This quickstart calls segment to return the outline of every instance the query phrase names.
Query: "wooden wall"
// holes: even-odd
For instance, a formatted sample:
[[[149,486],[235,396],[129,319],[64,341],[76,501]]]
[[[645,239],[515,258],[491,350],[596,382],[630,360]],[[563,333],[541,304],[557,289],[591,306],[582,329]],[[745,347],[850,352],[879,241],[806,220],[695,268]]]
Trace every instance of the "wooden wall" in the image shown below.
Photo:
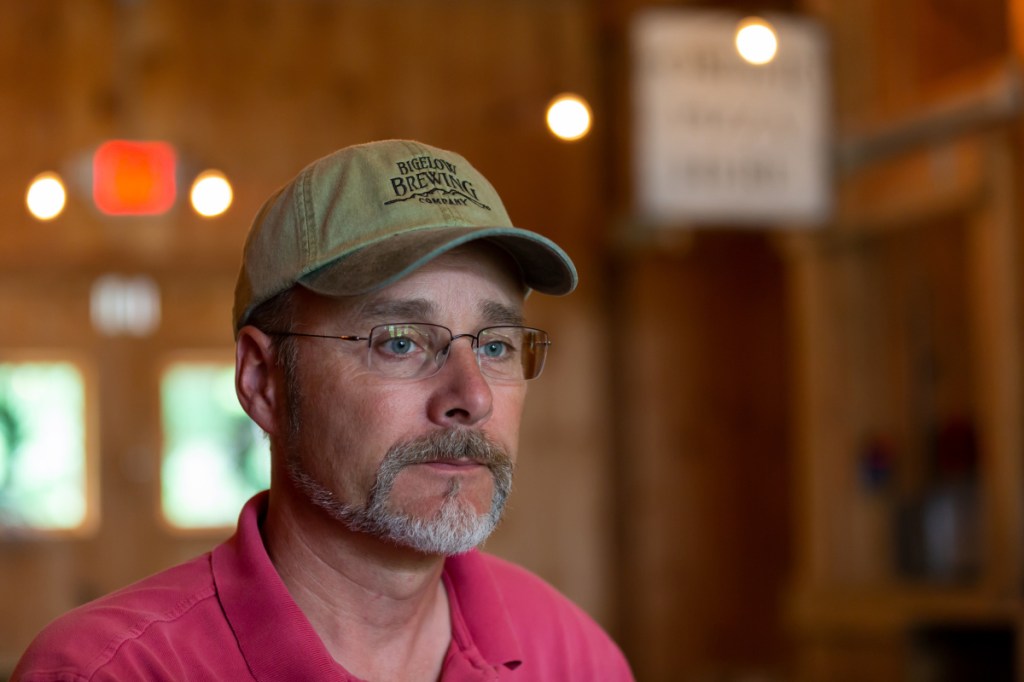
[[[592,98],[598,81],[590,4],[579,2],[345,2],[273,0],[43,0],[0,5],[0,314],[0,358],[20,350],[72,350],[93,368],[101,522],[92,536],[69,539],[0,539],[0,671],[11,664],[37,629],[61,611],[212,546],[223,534],[187,536],[170,532],[156,517],[157,466],[160,449],[157,388],[160,364],[177,351],[200,351],[231,360],[230,305],[239,252],[249,220],[264,197],[313,159],[346,144],[391,137],[414,137],[464,154],[497,185],[514,220],[561,242],[577,261],[584,284],[565,300],[531,299],[529,319],[551,331],[556,344],[547,375],[532,388],[522,442],[521,472],[508,520],[488,547],[539,571],[610,627],[614,627],[610,559],[610,448],[604,312],[599,292],[603,217],[598,178],[600,144],[593,139],[572,145],[557,142],[543,127],[544,110],[551,97],[570,89]],[[219,167],[235,182],[236,203],[224,219],[201,220],[182,205],[163,217],[111,219],[97,214],[84,194],[73,194],[64,216],[45,224],[32,221],[22,206],[26,184],[39,170],[56,169],[72,180],[97,143],[112,137],[173,141],[191,170]],[[105,272],[152,275],[162,289],[163,322],[155,334],[145,338],[106,338],[91,330],[88,310],[91,283]]]
[[[784,596],[792,567],[791,502],[793,474],[789,458],[789,369],[785,272],[771,241],[762,235],[731,232],[699,235],[687,246],[620,255],[614,275],[618,287],[615,328],[622,332],[613,369],[621,431],[616,465],[620,483],[621,545],[627,560],[619,567],[622,633],[629,650],[639,653],[634,662],[640,679],[733,680],[753,676],[783,680],[791,648],[784,619]]]
[[[798,641],[794,676],[799,680],[1022,679],[1021,627],[1022,462],[1021,278],[1019,21],[1020,2],[943,0],[851,3],[821,0],[810,3],[834,38],[836,121],[837,209],[833,224],[821,234],[788,242],[792,300],[794,454],[799,478],[795,496],[792,630]],[[968,486],[975,497],[954,512],[968,519],[961,536],[948,531],[934,535],[945,548],[961,541],[973,568],[955,576],[915,565],[915,506],[945,492],[943,464],[951,426],[976,436],[967,449],[975,461],[955,484]],[[974,636],[993,646],[981,657]],[[886,472],[869,471],[880,460]]]
[[[545,377],[532,387],[524,425],[521,464],[509,517],[487,547],[537,570],[599,619],[623,645],[641,680],[830,679],[825,661],[831,640],[858,680],[901,674],[896,642],[824,637],[829,626],[799,610],[818,595],[820,556],[835,548],[853,573],[871,562],[840,538],[822,548],[815,533],[856,523],[841,506],[820,520],[815,500],[831,490],[815,484],[820,459],[844,452],[830,436],[848,435],[830,405],[845,405],[857,418],[899,398],[872,403],[872,390],[886,391],[883,379],[871,379],[849,406],[842,385],[814,380],[856,375],[833,360],[850,356],[850,328],[900,362],[886,340],[863,331],[870,307],[868,299],[908,285],[902,261],[925,263],[941,292],[958,291],[952,277],[973,277],[979,292],[1002,292],[998,304],[1017,305],[980,259],[966,270],[955,257],[962,233],[935,252],[912,258],[919,234],[889,244],[843,236],[890,208],[919,227],[959,188],[1013,167],[1018,150],[993,155],[991,141],[876,165],[878,132],[985,77],[986,67],[1014,50],[1003,0],[771,0],[757,8],[808,12],[821,19],[833,44],[839,216],[820,238],[788,239],[754,229],[637,234],[631,221],[628,26],[633,12],[649,3],[751,8],[745,0],[653,3],[647,0],[387,0],[34,0],[0,4],[0,359],[24,352],[72,351],[92,369],[100,523],[87,537],[44,539],[0,537],[0,674],[46,621],[76,604],[207,549],[225,534],[182,535],[160,523],[156,509],[160,444],[157,382],[163,361],[181,351],[231,358],[230,301],[241,242],[258,203],[310,160],[346,144],[388,137],[416,137],[463,153],[497,185],[514,220],[562,242],[580,267],[582,287],[568,299],[531,298],[528,314],[556,341]],[[94,146],[111,137],[170,140],[191,170],[217,166],[233,179],[237,203],[223,219],[201,220],[183,206],[159,218],[104,218],[77,192],[63,216],[50,223],[35,223],[22,208],[25,183],[40,170],[57,169],[73,182]],[[88,308],[91,283],[104,272],[151,275],[161,286],[163,322],[149,338],[109,338],[92,331]],[[591,98],[597,118],[592,136],[574,144],[557,143],[542,126],[548,99],[567,89]],[[857,275],[833,247],[857,242],[876,249],[882,278]],[[986,322],[977,347],[998,341],[999,324]],[[998,319],[1003,305],[970,315]],[[1000,500],[1016,501],[1010,483]],[[973,305],[958,298],[958,315]],[[996,254],[996,241],[978,244]]]

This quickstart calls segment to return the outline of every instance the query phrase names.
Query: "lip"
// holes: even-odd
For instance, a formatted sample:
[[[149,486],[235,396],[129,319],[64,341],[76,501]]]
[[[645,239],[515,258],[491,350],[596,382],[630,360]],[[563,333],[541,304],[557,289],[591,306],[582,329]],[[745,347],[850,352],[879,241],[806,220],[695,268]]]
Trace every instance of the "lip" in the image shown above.
[[[459,471],[466,471],[478,468],[485,468],[485,465],[473,460],[446,460],[444,461],[439,461],[425,462],[420,465],[441,471],[448,471],[452,472]]]

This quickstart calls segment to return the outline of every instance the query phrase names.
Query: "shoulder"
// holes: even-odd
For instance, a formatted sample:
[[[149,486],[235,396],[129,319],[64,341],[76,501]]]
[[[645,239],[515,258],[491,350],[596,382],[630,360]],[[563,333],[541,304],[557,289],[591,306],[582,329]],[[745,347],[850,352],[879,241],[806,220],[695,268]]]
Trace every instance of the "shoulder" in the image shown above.
[[[498,590],[501,594],[510,618],[514,624],[527,624],[530,628],[545,627],[537,621],[541,617],[547,625],[576,633],[584,638],[597,640],[602,644],[611,642],[607,635],[589,614],[542,578],[525,568],[498,557],[480,552],[479,557],[493,579]]]
[[[499,557],[482,552],[475,552],[465,557],[472,560],[475,570],[487,574],[502,597],[510,616],[537,614],[537,613],[560,614],[567,619],[577,621],[584,627],[598,627],[587,613],[540,576],[521,566]]]
[[[590,622],[590,618],[580,608],[540,576],[521,566],[496,556],[482,552],[477,552],[476,556],[481,567],[486,570],[493,579],[496,587],[506,599],[506,603],[512,613],[518,611],[533,612],[538,608],[545,610],[565,611],[570,614]]]
[[[208,626],[196,628],[197,621],[208,620],[219,611],[208,554],[189,562],[164,571],[68,612],[47,626],[36,638],[22,657],[12,679],[17,681],[115,679],[143,674],[151,680],[162,677],[160,669],[172,665],[181,636],[190,630],[192,639],[210,635]]]

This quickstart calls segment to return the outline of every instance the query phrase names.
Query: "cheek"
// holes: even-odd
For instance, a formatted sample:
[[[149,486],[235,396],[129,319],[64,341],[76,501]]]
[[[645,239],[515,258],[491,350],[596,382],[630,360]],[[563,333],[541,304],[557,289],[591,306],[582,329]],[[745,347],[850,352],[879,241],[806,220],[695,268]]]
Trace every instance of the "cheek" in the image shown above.
[[[495,387],[494,391],[494,410],[491,421],[491,429],[510,450],[513,455],[517,452],[520,425],[526,394],[526,386]]]
[[[363,382],[338,375],[329,381],[315,380],[310,382],[302,395],[300,415],[302,430],[302,447],[313,456],[327,461],[326,465],[333,469],[375,469],[385,452],[397,442],[416,434],[416,424],[406,390],[383,390],[378,386],[370,386]]]
[[[367,398],[359,389],[352,390],[351,386],[358,385],[330,363],[322,363],[305,369],[297,379],[301,388],[297,396],[290,391],[289,402],[294,401],[295,407],[289,414],[299,423],[298,438],[295,444],[305,460],[320,460],[320,470],[337,470],[359,452],[352,452],[373,430],[372,424],[378,423],[380,410],[377,402]]]

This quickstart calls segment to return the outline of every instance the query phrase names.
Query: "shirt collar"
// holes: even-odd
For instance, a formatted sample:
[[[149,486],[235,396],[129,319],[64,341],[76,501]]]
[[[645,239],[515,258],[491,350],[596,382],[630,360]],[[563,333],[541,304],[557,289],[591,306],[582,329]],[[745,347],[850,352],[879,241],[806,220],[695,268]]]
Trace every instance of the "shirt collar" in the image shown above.
[[[244,507],[240,515],[237,531],[229,540],[215,548],[212,554],[212,568],[220,602],[251,672],[257,680],[300,679],[335,680],[352,680],[329,654],[315,630],[291,596],[266,553],[258,526],[266,511],[268,496],[264,491],[251,499]]]
[[[513,630],[503,597],[483,556],[478,551],[474,550],[467,553],[450,557],[446,560],[443,577],[448,590],[454,640],[459,646],[472,644],[492,667],[504,666],[513,670],[523,662],[522,651],[518,638]]]

